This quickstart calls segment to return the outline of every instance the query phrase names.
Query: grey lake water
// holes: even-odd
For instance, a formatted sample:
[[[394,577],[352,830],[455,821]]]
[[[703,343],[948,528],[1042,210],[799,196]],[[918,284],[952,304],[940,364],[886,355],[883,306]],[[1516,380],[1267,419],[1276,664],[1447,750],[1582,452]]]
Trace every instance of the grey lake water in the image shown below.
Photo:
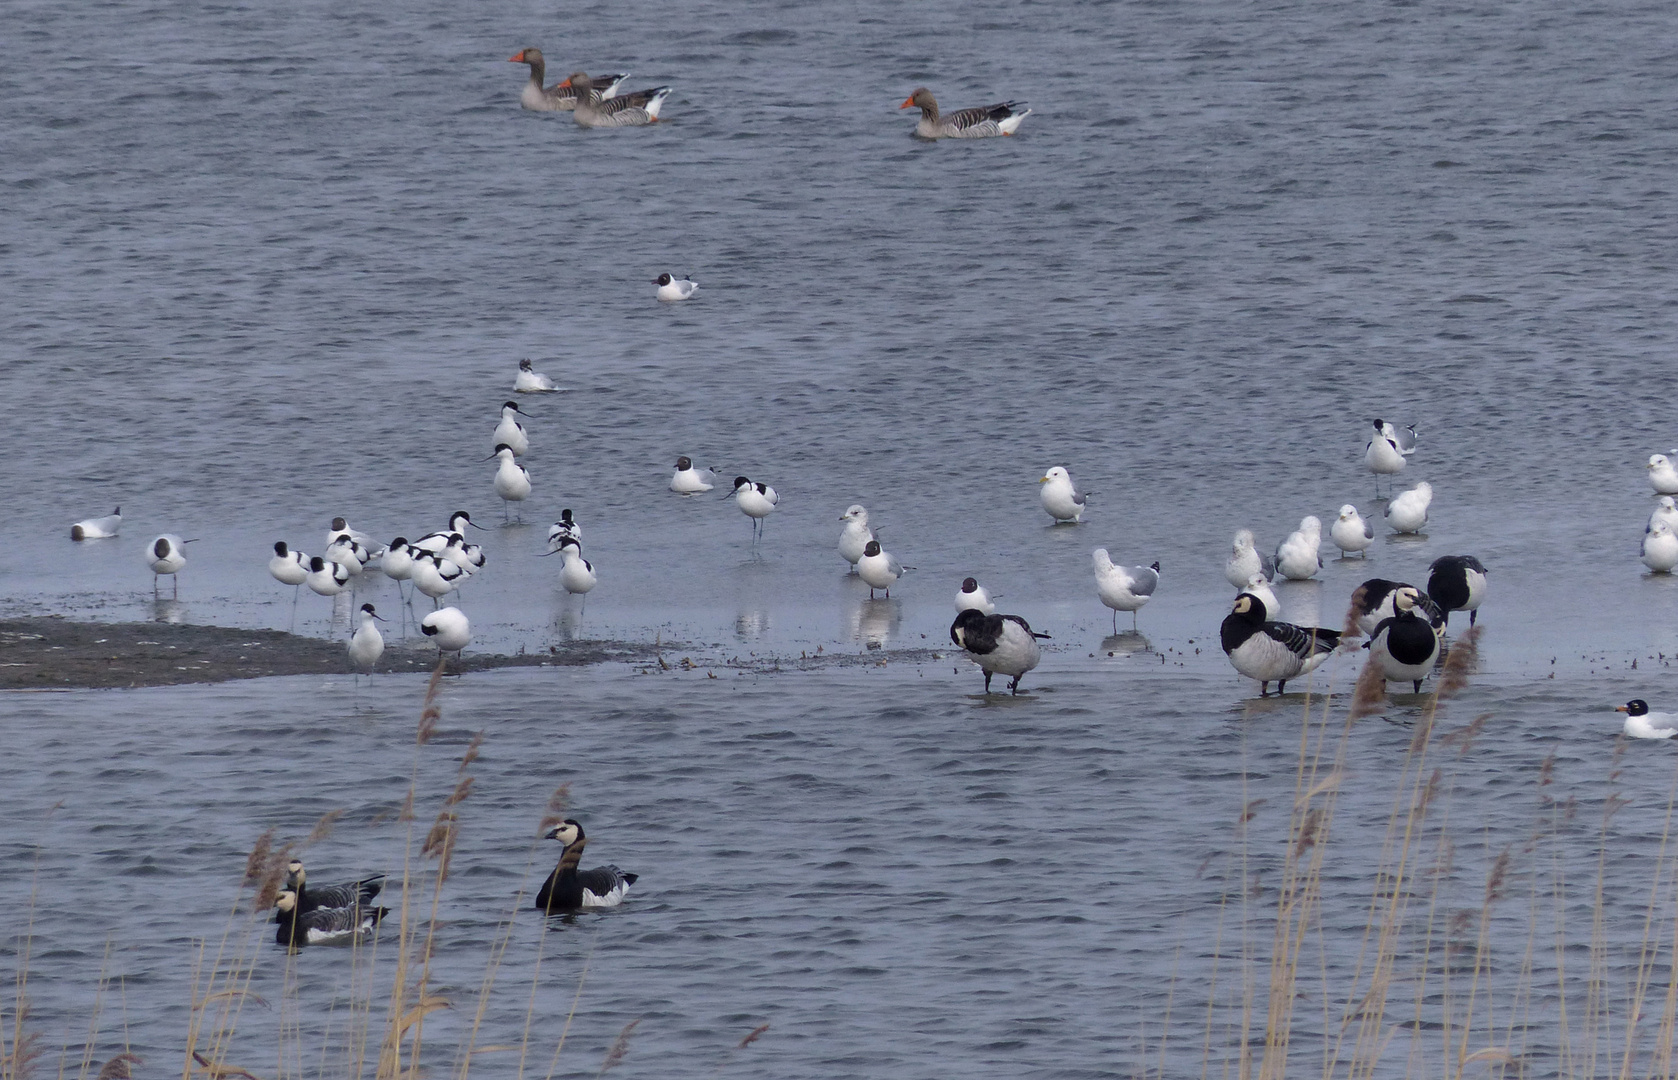
[[[1495,854],[1512,844],[1518,895],[1567,886],[1566,931],[1582,979],[1600,865],[1603,979],[1630,978],[1660,868],[1673,748],[1616,744],[1616,703],[1674,700],[1678,581],[1643,569],[1636,547],[1652,502],[1642,463],[1678,441],[1673,399],[1677,11],[1668,5],[1167,3],[476,5],[16,4],[0,44],[0,474],[7,506],[0,613],[268,627],[343,638],[350,605],[279,587],[264,569],[275,539],[318,554],[333,515],[381,537],[429,532],[462,507],[483,523],[488,565],[458,594],[479,651],[562,651],[573,641],[658,642],[697,666],[607,665],[470,674],[443,689],[443,738],[419,752],[422,803],[435,810],[471,731],[486,732],[434,959],[452,1009],[427,1023],[433,1074],[452,1067],[497,929],[556,854],[532,839],[548,791],[566,782],[596,861],[641,874],[627,907],[548,930],[521,913],[480,1043],[510,1045],[535,1016],[540,1071],[577,1000],[558,1075],[591,1074],[622,1025],[639,1018],[624,1074],[838,1077],[1220,1075],[1239,1048],[1242,986],[1261,987],[1300,746],[1303,698],[1258,703],[1216,647],[1230,534],[1247,525],[1271,548],[1306,514],[1382,510],[1360,456],[1372,415],[1418,426],[1422,442],[1397,485],[1434,484],[1430,525],[1282,590],[1286,618],[1338,628],[1351,590],[1370,575],[1420,581],[1439,554],[1475,553],[1491,570],[1478,665],[1439,723],[1486,728],[1449,758],[1456,857],[1441,905],[1476,911]],[[97,1060],[130,1045],[162,1076],[181,1059],[196,939],[221,940],[250,845],[266,827],[299,838],[330,808],[346,816],[308,855],[317,879],[400,870],[421,676],[349,677],[6,697],[0,710],[0,928],[9,972],[29,939],[34,1028],[77,1061],[98,999]],[[1421,700],[1405,694],[1349,732],[1331,859],[1293,1035],[1300,1068],[1319,1068],[1362,945],[1376,861]],[[230,1058],[266,1077],[345,1073],[330,1056],[353,958],[325,949],[287,958],[239,915],[233,937],[265,944]],[[1551,944],[1521,958],[1550,909],[1524,898],[1498,909],[1497,1005],[1467,1046],[1511,1045],[1531,1075],[1591,1074],[1560,1020]],[[526,69],[504,58],[531,44],[546,51],[550,83],[578,66],[675,88],[654,128],[593,133],[516,105]],[[1019,699],[989,698],[946,639],[956,583],[971,573],[1052,638]],[[485,456],[521,357],[566,388],[525,400],[534,493],[505,527]],[[1018,98],[1033,108],[1016,138],[919,145],[897,104],[924,83],[950,108]],[[779,489],[760,544],[723,492],[682,500],[664,489],[678,454]],[[841,512],[859,501],[911,574],[877,601],[834,553]],[[1101,545],[1122,563],[1162,563],[1161,588],[1127,635],[1095,598],[1089,557]],[[575,510],[601,585],[583,601],[565,596],[542,539],[562,507]],[[1034,482],[1059,463],[1093,496],[1083,525],[1050,527]],[[142,550],[162,531],[194,538],[176,597],[155,601]],[[122,505],[122,536],[76,546],[68,524]],[[657,305],[650,279],[666,270],[701,282],[691,303]],[[392,582],[369,581],[359,594],[414,636]],[[1406,991],[1407,1014],[1434,1042],[1446,1005]],[[1578,812],[1533,848],[1541,796]],[[1312,685],[1349,691],[1360,656],[1341,654]],[[1381,1066],[1402,1075],[1413,1034],[1403,1029]],[[503,1050],[473,1070],[519,1073]]]

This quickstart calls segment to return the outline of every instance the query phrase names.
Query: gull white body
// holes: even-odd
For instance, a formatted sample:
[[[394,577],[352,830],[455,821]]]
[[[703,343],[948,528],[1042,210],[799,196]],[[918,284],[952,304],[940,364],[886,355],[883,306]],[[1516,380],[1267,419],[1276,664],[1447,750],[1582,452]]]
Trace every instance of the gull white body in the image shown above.
[[[350,574],[342,564],[318,556],[311,558],[310,571],[304,580],[311,591],[323,596],[334,596],[344,591],[350,581]]]
[[[699,290],[697,284],[687,279],[677,279],[668,273],[663,273],[654,282],[658,287],[655,295],[659,301],[668,303],[684,301],[692,297]]]
[[[677,460],[676,469],[668,486],[671,491],[685,496],[710,491],[714,488],[715,475],[712,470],[696,468],[688,457],[682,457]]]
[[[1149,602],[1159,582],[1158,563],[1150,567],[1127,567],[1114,564],[1106,548],[1097,548],[1091,553],[1098,595],[1103,605],[1114,611],[1115,629],[1117,612],[1122,611],[1133,613],[1137,611]]]
[[[905,570],[896,557],[883,550],[877,540],[870,540],[857,564],[857,569],[864,582],[869,585],[871,599],[875,589],[884,590],[888,598],[890,586],[902,577]]]
[[[1641,560],[1650,570],[1661,573],[1670,573],[1678,564],[1678,537],[1664,521],[1657,521],[1652,524],[1642,540],[1640,554]]]
[[[1322,566],[1320,554],[1322,527],[1320,520],[1314,516],[1307,516],[1302,519],[1298,528],[1278,547],[1275,559],[1276,570],[1283,576],[1291,580],[1305,580],[1314,576]]]
[[[987,615],[994,613],[995,607],[986,590],[973,578],[966,578],[955,596],[955,609],[957,613],[970,609],[979,611]]]
[[[868,511],[861,504],[852,504],[840,518],[844,524],[837,546],[838,553],[854,568],[862,557],[867,543],[876,539],[869,525]]]
[[[71,527],[71,540],[76,541],[116,537],[119,532],[122,519],[119,505],[110,516],[88,519],[74,523]]]
[[[1670,495],[1678,494],[1678,470],[1668,456],[1663,454],[1655,454],[1650,457],[1647,466],[1649,482],[1657,494]]]
[[[1264,603],[1267,611],[1274,614],[1279,618],[1281,610],[1281,605],[1269,581],[1263,573],[1254,573],[1248,580],[1242,591],[1252,594]]]
[[[1386,521],[1390,527],[1400,534],[1415,534],[1427,523],[1429,507],[1433,496],[1433,490],[1430,483],[1423,482],[1392,499],[1385,512]]]
[[[469,620],[463,612],[453,607],[444,607],[426,615],[421,621],[421,632],[434,640],[442,652],[460,652],[470,643],[471,635]]]
[[[184,542],[179,536],[172,534],[161,534],[153,540],[146,550],[147,564],[154,575],[154,596],[157,588],[157,578],[161,576],[175,576],[175,591],[178,596],[178,572],[185,566]]]
[[[358,627],[348,642],[348,654],[352,665],[371,674],[373,667],[384,651],[385,645],[382,635],[377,626],[373,605],[365,603],[360,609]]]
[[[518,416],[522,415],[516,402],[507,402],[502,407],[500,420],[495,430],[494,437],[495,446],[506,445],[512,450],[515,456],[523,456],[529,452],[529,442],[526,431],[518,420]]]
[[[1652,530],[1654,524],[1658,521],[1664,521],[1674,532],[1678,532],[1678,503],[1670,496],[1662,496],[1655,511],[1653,511],[1646,526],[1646,532]]]
[[[1615,711],[1628,713],[1622,731],[1628,738],[1668,740],[1678,733],[1678,715],[1648,711],[1646,703],[1638,698],[1624,706],[1617,707]]]
[[[309,557],[305,553],[289,550],[282,541],[275,545],[275,554],[269,561],[268,567],[271,575],[283,585],[300,586],[306,581],[309,570]]]
[[[1040,481],[1040,498],[1043,508],[1057,522],[1080,522],[1086,505],[1086,497],[1078,492],[1066,467],[1055,466],[1049,469]]]
[[[1362,553],[1373,544],[1374,532],[1371,526],[1362,519],[1355,506],[1348,504],[1341,506],[1338,516],[1330,529],[1330,538],[1343,554],[1349,552]]]
[[[521,360],[518,374],[515,379],[514,391],[518,393],[544,393],[557,392],[558,386],[545,374],[534,371],[530,360]]]
[[[1255,573],[1269,577],[1274,574],[1274,563],[1271,558],[1262,554],[1257,549],[1252,531],[1244,528],[1235,533],[1232,543],[1231,555],[1225,566],[1226,580],[1239,591],[1243,589]]]

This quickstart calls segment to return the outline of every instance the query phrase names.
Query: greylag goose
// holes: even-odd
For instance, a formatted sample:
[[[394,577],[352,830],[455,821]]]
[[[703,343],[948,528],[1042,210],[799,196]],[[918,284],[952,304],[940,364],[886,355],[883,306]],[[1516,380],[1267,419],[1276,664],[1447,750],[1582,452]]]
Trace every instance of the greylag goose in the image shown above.
[[[574,111],[577,99],[575,88],[563,83],[544,88],[545,61],[540,50],[532,47],[524,49],[510,58],[507,62],[524,63],[530,67],[530,77],[521,94],[521,105],[525,110],[546,111]],[[613,98],[621,82],[628,77],[628,72],[599,77],[595,82],[602,100]]]
[[[640,126],[658,122],[660,107],[670,92],[670,87],[656,87],[609,99],[604,98],[586,73],[576,72],[558,86],[571,89],[576,95],[576,102],[573,112],[575,123],[586,128],[609,128],[627,126]]]
[[[580,823],[573,819],[568,819],[546,832],[546,838],[559,841],[563,847],[559,863],[538,891],[535,908],[549,915],[581,909],[611,907],[619,905],[638,878],[637,874],[624,872],[612,865],[579,872],[578,866],[587,841]]]
[[[1032,111],[1028,108],[1022,109],[1023,102],[1010,101],[983,107],[962,109],[942,115],[934,95],[926,87],[916,88],[899,108],[920,107],[922,116],[914,131],[915,136],[926,139],[955,138],[977,138],[1014,134],[1024,118]]]

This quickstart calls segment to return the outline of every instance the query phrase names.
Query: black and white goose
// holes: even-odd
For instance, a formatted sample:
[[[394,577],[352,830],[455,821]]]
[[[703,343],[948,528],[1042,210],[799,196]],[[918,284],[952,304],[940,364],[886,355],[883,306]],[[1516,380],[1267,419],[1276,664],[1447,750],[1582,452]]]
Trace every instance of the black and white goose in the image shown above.
[[[1403,582],[1374,578],[1362,583],[1353,593],[1351,603],[1360,632],[1367,637],[1372,636],[1378,624],[1396,613],[1394,598],[1397,590],[1415,587]],[[1417,598],[1414,606],[1418,614],[1426,618],[1436,632],[1445,625],[1445,614],[1429,597],[1417,590]]]
[[[323,887],[308,887],[306,883],[306,870],[301,860],[294,859],[289,862],[284,890],[294,894],[298,910],[305,913],[322,908],[342,908],[368,905],[379,893],[386,879],[383,874]]]
[[[278,893],[276,943],[292,948],[313,945],[349,944],[369,934],[389,912],[386,908],[369,906],[323,907],[308,911],[299,910],[296,893],[288,890]]]
[[[1378,624],[1365,646],[1380,665],[1387,681],[1411,681],[1415,692],[1420,693],[1422,682],[1432,670],[1439,653],[1439,638],[1431,624],[1416,612],[1421,593],[1412,586],[1401,586],[1391,595],[1395,613]]]
[[[1268,621],[1265,603],[1253,594],[1245,592],[1237,596],[1231,613],[1223,621],[1220,632],[1222,646],[1238,673],[1261,682],[1261,696],[1267,696],[1269,681],[1278,681],[1278,694],[1285,693],[1285,682],[1311,672],[1338,647],[1341,632],[1322,628],[1306,628],[1287,623]]]
[[[1475,556],[1441,556],[1431,564],[1427,592],[1436,605],[1446,613],[1447,621],[1450,612],[1460,610],[1469,611],[1471,627],[1475,624],[1478,608],[1483,601],[1486,591],[1486,569]]]
[[[970,607],[959,612],[951,626],[950,635],[952,642],[966,651],[984,672],[985,692],[989,694],[993,674],[1011,675],[1009,690],[1017,695],[1020,678],[1040,663],[1039,639],[1048,639],[1050,635],[1033,632],[1025,619],[1017,615],[987,614]]]
[[[613,907],[619,905],[638,878],[638,874],[623,872],[613,864],[579,872],[578,865],[587,842],[582,826],[576,820],[568,819],[546,832],[545,837],[560,842],[563,848],[559,863],[538,892],[535,908],[549,915],[576,910]]]

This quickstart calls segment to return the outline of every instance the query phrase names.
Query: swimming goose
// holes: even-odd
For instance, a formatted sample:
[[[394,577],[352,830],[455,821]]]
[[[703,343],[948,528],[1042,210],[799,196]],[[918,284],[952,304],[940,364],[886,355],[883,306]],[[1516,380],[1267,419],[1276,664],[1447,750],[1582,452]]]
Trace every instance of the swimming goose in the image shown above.
[[[1136,624],[1136,612],[1150,600],[1158,584],[1160,564],[1157,560],[1149,567],[1127,567],[1114,565],[1106,548],[1097,548],[1092,552],[1098,595],[1103,604],[1113,610],[1114,633],[1118,633],[1116,620],[1119,610],[1133,613],[1133,629]]]
[[[970,608],[958,613],[951,627],[950,634],[952,642],[965,650],[982,669],[985,680],[985,693],[989,693],[993,674],[1011,675],[1010,691],[1017,695],[1020,678],[1040,663],[1039,639],[1047,639],[1050,635],[1033,632],[1024,618],[1016,615],[986,614]]]
[[[508,62],[527,64],[530,69],[530,77],[521,94],[521,104],[524,109],[538,111],[572,111],[577,101],[575,88],[560,84],[544,88],[545,61],[541,50],[534,48],[526,48],[509,58]],[[628,73],[597,77],[594,81],[602,99],[609,99],[613,97],[622,81],[628,77]]]
[[[119,505],[113,511],[111,515],[76,522],[71,527],[71,540],[76,541],[114,537],[118,535],[122,518]]]
[[[972,609],[986,615],[994,614],[995,608],[985,589],[972,576],[964,579],[955,599],[956,612]]]
[[[1346,504],[1341,507],[1336,520],[1330,530],[1331,539],[1344,555],[1349,552],[1358,552],[1362,558],[1365,552],[1372,544],[1375,535],[1371,526],[1362,519],[1355,506],[1351,504]]]
[[[1235,533],[1232,544],[1231,555],[1225,566],[1226,580],[1239,591],[1244,589],[1253,574],[1263,574],[1267,579],[1274,580],[1275,564],[1271,556],[1262,554],[1257,550],[1254,535],[1250,529],[1242,528]]]
[[[685,455],[677,459],[674,472],[668,488],[673,492],[684,495],[690,495],[713,490],[715,474],[712,470],[695,468],[691,459]]]
[[[1402,589],[1411,589],[1417,593],[1413,606],[1419,615],[1424,616],[1436,632],[1445,626],[1446,615],[1431,598],[1408,583],[1378,578],[1365,580],[1352,594],[1350,605],[1360,632],[1366,636],[1372,636],[1377,626],[1384,620],[1396,615],[1395,594]]]
[[[500,420],[494,434],[494,440],[497,445],[504,444],[510,447],[516,456],[523,456],[529,452],[529,442],[526,431],[516,417],[530,415],[523,414],[516,402],[508,401],[502,406]]]
[[[1261,696],[1268,696],[1268,681],[1278,681],[1278,694],[1284,693],[1286,681],[1309,673],[1319,666],[1338,645],[1341,632],[1320,628],[1306,628],[1287,623],[1266,620],[1267,610],[1262,600],[1249,593],[1237,595],[1231,614],[1224,619],[1220,629],[1221,645],[1239,674],[1261,682]]]
[[[1063,522],[1081,522],[1081,516],[1086,507],[1088,494],[1078,492],[1066,467],[1054,466],[1040,480],[1040,500],[1046,512],[1059,524]]]
[[[157,593],[157,579],[161,576],[171,576],[174,580],[174,595],[178,597],[178,573],[185,565],[184,545],[197,540],[183,540],[175,534],[162,534],[155,538],[148,547],[146,553],[147,563],[154,575],[154,597]]]
[[[559,388],[549,377],[534,370],[530,359],[522,359],[519,364],[519,370],[515,380],[514,391],[520,393],[540,393],[557,392]]]
[[[1305,580],[1314,576],[1323,565],[1320,553],[1322,527],[1320,519],[1311,514],[1302,519],[1298,528],[1279,545],[1275,557],[1275,568],[1285,577],[1291,580]]]
[[[670,91],[669,87],[657,87],[639,91],[607,100],[595,89],[589,76],[582,72],[575,72],[559,86],[573,88],[576,95],[576,102],[573,112],[575,123],[586,128],[608,128],[628,126],[642,126],[658,122],[660,109]]]
[[[1427,594],[1449,618],[1451,611],[1464,610],[1469,612],[1471,627],[1476,623],[1478,608],[1485,598],[1487,569],[1474,556],[1442,556],[1431,563]]]
[[[1394,614],[1379,623],[1364,646],[1376,662],[1380,664],[1387,681],[1413,681],[1414,692],[1420,693],[1422,682],[1432,670],[1439,653],[1439,638],[1428,622],[1416,613],[1421,593],[1411,586],[1402,586],[1392,593]]]
[[[914,130],[914,136],[931,140],[946,138],[975,138],[1013,135],[1031,109],[1019,109],[1025,102],[1009,101],[989,106],[963,109],[943,115],[932,93],[926,87],[919,87],[898,108],[919,107],[922,115]]]
[[[379,893],[386,879],[386,875],[380,874],[325,887],[307,887],[305,866],[299,858],[289,861],[284,889],[295,894],[299,910],[305,913],[320,908],[338,908],[368,905]]]
[[[559,863],[538,891],[535,908],[549,915],[561,912],[618,906],[638,878],[638,874],[623,872],[613,864],[580,872],[577,867],[587,842],[582,826],[575,819],[568,819],[546,832],[545,838],[559,841],[563,846]]]
[[[313,945],[349,944],[371,934],[379,922],[390,912],[384,907],[320,907],[306,912],[298,910],[296,894],[290,891],[281,891],[276,898],[277,916],[276,943],[292,948]]]
[[[1668,739],[1678,734],[1678,716],[1667,713],[1653,713],[1649,711],[1646,702],[1641,699],[1633,699],[1624,706],[1616,707],[1617,712],[1628,713],[1622,732],[1629,737],[1649,739]]]
[[[883,590],[888,599],[890,586],[898,580],[908,568],[903,566],[896,557],[883,550],[877,539],[870,539],[865,546],[863,555],[856,565],[861,579],[870,586],[870,600],[877,588]]]

